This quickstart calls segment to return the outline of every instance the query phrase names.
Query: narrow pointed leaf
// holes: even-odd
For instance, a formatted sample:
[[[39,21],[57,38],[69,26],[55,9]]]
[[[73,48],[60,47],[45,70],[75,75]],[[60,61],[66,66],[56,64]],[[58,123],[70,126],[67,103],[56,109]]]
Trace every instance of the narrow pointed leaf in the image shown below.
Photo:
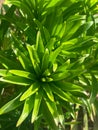
[[[29,97],[25,100],[25,101],[22,113],[18,121],[16,126],[19,127],[17,126],[21,125],[22,122],[27,118],[31,111],[34,105],[34,98],[35,97],[31,96]]]
[[[31,66],[31,63],[28,57],[27,58],[23,52],[22,52],[17,48],[13,47],[13,50],[16,55],[18,58],[20,62],[24,69],[29,70],[30,70]]]
[[[1,64],[7,69],[12,69],[10,68],[16,69],[17,68],[21,68],[21,67],[18,62],[18,65],[17,62],[11,60],[5,56],[1,53],[0,54],[0,64]]]
[[[44,91],[45,89],[46,94],[50,100],[54,102],[54,98],[51,88],[50,90],[50,86],[47,84],[43,86]]]
[[[54,50],[54,45],[56,42],[56,38],[54,37],[52,38],[48,41],[46,46],[49,50],[50,52],[53,48]]]
[[[39,30],[37,34],[36,45],[36,49],[39,55],[44,53],[44,46],[43,41],[41,36],[41,32]]]
[[[23,103],[19,101],[19,99],[21,95],[20,93],[17,97],[10,101],[0,108],[0,115],[6,113],[7,113],[15,109],[21,105]]]
[[[39,92],[36,92],[34,104],[34,108],[32,113],[32,117],[31,122],[33,123],[36,119],[37,121],[37,118],[39,111],[42,98],[42,91],[37,91]]]
[[[54,73],[50,76],[53,80],[54,81],[59,81],[64,79],[70,76],[71,74],[70,75],[69,70],[64,70],[64,71],[59,73],[58,71],[58,73]]]
[[[75,91],[82,92],[84,89],[82,87],[75,84],[74,84],[67,82],[63,82],[65,81],[61,82],[57,81],[59,82],[55,82],[56,86],[57,86],[64,90],[65,91]]]
[[[59,121],[58,114],[57,107],[55,103],[55,102],[50,101],[48,98],[45,98],[45,101],[50,112],[51,113],[56,124],[58,125]]]
[[[35,59],[37,63],[40,63],[40,61],[36,50],[34,45],[32,45],[32,46],[28,44],[27,47],[27,48],[29,52],[32,63],[34,62]]]
[[[10,70],[9,72],[12,74],[23,77],[34,80],[35,79],[35,75],[32,73],[26,71],[18,70]]]
[[[73,102],[72,98],[70,96],[66,91],[66,93],[59,88],[54,85],[53,86],[52,88],[51,86],[52,91],[58,96],[62,99],[69,102]]]
[[[65,126],[64,122],[65,122],[63,110],[61,106],[61,103],[59,101],[57,104],[58,113],[60,124],[63,129],[66,129],[64,128]]]
[[[41,68],[42,72],[46,70],[48,68],[49,60],[49,50],[46,48],[45,52],[42,59],[42,64]]]
[[[28,97],[32,95],[37,92],[39,88],[39,84],[35,82],[35,83],[32,84],[23,94],[20,99],[20,101],[24,100]]]
[[[1,76],[0,81],[13,84],[20,85],[24,85],[22,86],[29,85],[33,82],[32,81],[26,78],[17,76],[5,76],[7,77],[2,77]]]
[[[96,77],[92,74],[92,89],[90,98],[90,102],[93,103],[95,101],[97,93],[98,93],[98,82]]]
[[[27,45],[27,48],[29,52],[30,57],[32,64],[33,67],[36,73],[38,74],[40,70],[39,64],[40,62],[39,58],[37,54],[37,52],[34,46]]]
[[[61,51],[62,47],[61,46],[59,47],[55,50],[50,53],[49,61],[51,64],[51,65],[55,62],[57,57]]]
[[[58,128],[51,113],[49,110],[47,105],[45,101],[43,99],[42,106],[43,104],[42,112],[45,118],[47,123],[48,123],[51,129],[55,130],[59,129]]]
[[[7,76],[11,76],[12,75],[9,71],[9,70],[4,69],[0,69],[0,76],[4,76],[3,77]]]
[[[46,41],[48,44],[48,42],[50,38],[50,34],[48,30],[46,29],[48,28],[43,27],[43,29]],[[43,1],[44,1],[45,0],[43,0]],[[42,4],[42,1],[41,2]]]
[[[21,52],[23,52],[25,56],[27,56],[27,52],[28,53],[25,47],[21,41],[17,39],[17,37],[16,36],[12,34],[12,36],[14,43],[13,44],[14,48],[18,48]]]

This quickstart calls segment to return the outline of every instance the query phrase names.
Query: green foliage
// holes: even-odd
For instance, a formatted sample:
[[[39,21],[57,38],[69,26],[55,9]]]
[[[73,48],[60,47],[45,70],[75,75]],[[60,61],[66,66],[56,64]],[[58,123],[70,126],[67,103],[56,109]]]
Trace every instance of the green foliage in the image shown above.
[[[0,105],[0,115],[11,111],[14,113],[18,111],[18,114],[16,114],[16,119],[19,118],[16,124],[15,130],[23,129],[26,130],[30,129],[38,130],[43,128],[54,130],[62,130],[67,129],[65,122],[71,119],[71,121],[74,119],[77,120],[77,111],[79,111],[79,108],[87,109],[90,118],[92,119],[92,105],[96,104],[95,105],[95,109],[97,105],[96,97],[98,93],[98,87],[97,89],[98,79],[97,67],[98,65],[97,55],[98,49],[98,35],[97,30],[98,26],[98,17],[97,13],[98,9],[98,1],[88,0],[22,0],[5,0],[5,5],[1,8],[4,10],[0,15],[0,57],[0,97],[2,97],[3,93],[6,92],[6,88],[10,85],[10,89],[16,86],[16,88],[10,96],[11,98],[6,99],[5,104]],[[1,125],[1,130],[6,130],[2,122]],[[12,129],[13,124],[7,128]],[[67,123],[71,126],[72,122]],[[29,123],[27,128],[26,123]],[[87,126],[84,128],[88,129]],[[85,119],[87,119],[87,114]],[[69,113],[69,116],[66,114]]]

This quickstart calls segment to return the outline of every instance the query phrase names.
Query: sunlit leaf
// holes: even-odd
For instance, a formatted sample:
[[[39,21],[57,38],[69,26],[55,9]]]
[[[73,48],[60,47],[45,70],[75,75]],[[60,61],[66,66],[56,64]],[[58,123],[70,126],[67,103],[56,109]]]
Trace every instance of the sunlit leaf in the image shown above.
[[[38,93],[37,91],[35,95],[34,108],[33,109],[31,121],[33,123],[36,119],[37,121],[37,117],[40,109],[40,106],[42,98],[42,91],[38,91]]]
[[[4,76],[2,77],[7,76],[11,76],[12,75],[9,71],[9,70],[4,69],[0,69],[0,76]]]
[[[35,75],[34,75],[31,73],[26,71],[18,70],[9,70],[10,73],[15,75],[27,78],[33,80],[35,79]]]
[[[34,102],[34,98],[35,97],[31,96],[29,97],[25,100],[25,101],[24,105],[23,110],[19,119],[16,126],[18,127],[28,116],[30,113],[34,105],[33,102]]]
[[[2,77],[1,76],[0,81],[12,84],[23,85],[23,86],[27,85],[31,85],[29,84],[33,82],[32,81],[26,78],[21,77],[17,76],[5,76],[7,77]]]
[[[32,84],[23,94],[20,99],[21,101],[26,99],[28,97],[32,95],[37,92],[39,88],[39,84],[35,82],[35,83]]]
[[[46,85],[43,85],[43,89],[44,89],[48,97],[51,101],[54,101],[54,97],[50,87],[47,83]]]

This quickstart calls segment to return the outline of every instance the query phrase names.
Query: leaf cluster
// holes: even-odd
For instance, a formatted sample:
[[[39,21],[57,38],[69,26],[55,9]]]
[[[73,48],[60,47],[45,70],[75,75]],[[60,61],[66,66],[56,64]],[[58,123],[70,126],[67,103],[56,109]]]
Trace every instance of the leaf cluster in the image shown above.
[[[98,34],[97,30],[98,26],[98,17],[97,13],[98,9],[98,4],[97,0],[93,1],[93,0],[54,0],[5,0],[5,3],[2,8],[3,10],[0,15],[0,67],[0,96],[2,96],[9,84],[11,89],[14,87],[12,98],[7,99],[6,104],[2,104],[0,110],[0,115],[7,113],[11,111],[15,110],[20,112],[20,116],[16,124],[17,127],[19,128],[22,123],[27,121],[33,123],[32,127],[34,130],[38,130],[41,126],[42,122],[47,123],[46,129],[54,130],[65,129],[65,125],[67,112],[69,112],[71,119],[77,119],[76,111],[80,106],[87,109],[90,117],[92,118],[92,108],[91,103],[97,109],[98,102],[96,97],[98,93],[98,89],[97,87],[98,81],[97,79],[98,75],[97,71],[98,59],[97,61],[98,53]],[[28,129],[27,127],[24,129]]]

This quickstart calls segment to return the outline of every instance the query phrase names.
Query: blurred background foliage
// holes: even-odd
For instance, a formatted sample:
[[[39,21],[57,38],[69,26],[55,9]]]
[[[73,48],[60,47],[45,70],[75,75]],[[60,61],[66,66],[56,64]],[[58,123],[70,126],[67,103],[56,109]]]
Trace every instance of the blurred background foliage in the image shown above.
[[[0,10],[0,108],[0,130],[9,130],[7,129],[16,130],[52,130],[50,129],[57,130],[97,130],[98,126],[98,87],[98,49],[98,0],[5,0]],[[38,57],[45,57],[41,54],[43,46],[46,50],[48,49],[51,56],[50,60],[52,62],[49,69],[50,72],[54,71],[53,72],[50,77],[57,86],[61,87],[60,90],[62,90],[63,82],[67,82],[68,83],[65,87],[67,95],[67,102],[63,93],[64,92],[60,93],[56,90],[58,87],[51,86],[51,81],[49,84],[55,100],[52,106],[46,105],[43,100],[40,108],[40,113],[35,121],[35,123],[31,124],[31,112],[26,119],[22,119],[22,124],[16,127],[17,120],[18,120],[23,110],[23,102],[19,103],[19,106],[14,108],[14,104],[4,105],[16,97],[21,93],[23,94],[26,90],[26,87],[18,85],[18,81],[16,80],[12,85],[13,79],[7,79],[7,72],[4,70],[9,70],[13,69],[20,70],[24,70],[22,66],[24,61],[24,66],[29,66],[26,58],[19,60],[19,56],[23,58],[23,55],[28,58],[29,56],[29,48],[27,52],[27,44],[30,48],[32,45],[36,46],[37,42],[39,50],[37,53],[42,55]],[[59,119],[63,120],[63,124],[55,123],[55,117],[52,113],[53,106],[57,108],[58,116],[63,116]],[[45,91],[48,96],[51,96],[50,91],[46,90]],[[8,109],[8,113],[3,113],[3,116],[1,111]],[[79,91],[75,91],[79,87],[75,87],[77,86],[81,87]],[[44,111],[41,107],[45,107],[46,114]],[[43,64],[43,60],[41,60],[41,65]],[[16,54],[18,49],[19,55]],[[71,88],[73,90],[70,95]],[[68,69],[68,72],[64,71]],[[61,100],[63,96],[64,100]],[[0,5],[2,2],[0,0]],[[74,100],[71,102],[72,98]]]

